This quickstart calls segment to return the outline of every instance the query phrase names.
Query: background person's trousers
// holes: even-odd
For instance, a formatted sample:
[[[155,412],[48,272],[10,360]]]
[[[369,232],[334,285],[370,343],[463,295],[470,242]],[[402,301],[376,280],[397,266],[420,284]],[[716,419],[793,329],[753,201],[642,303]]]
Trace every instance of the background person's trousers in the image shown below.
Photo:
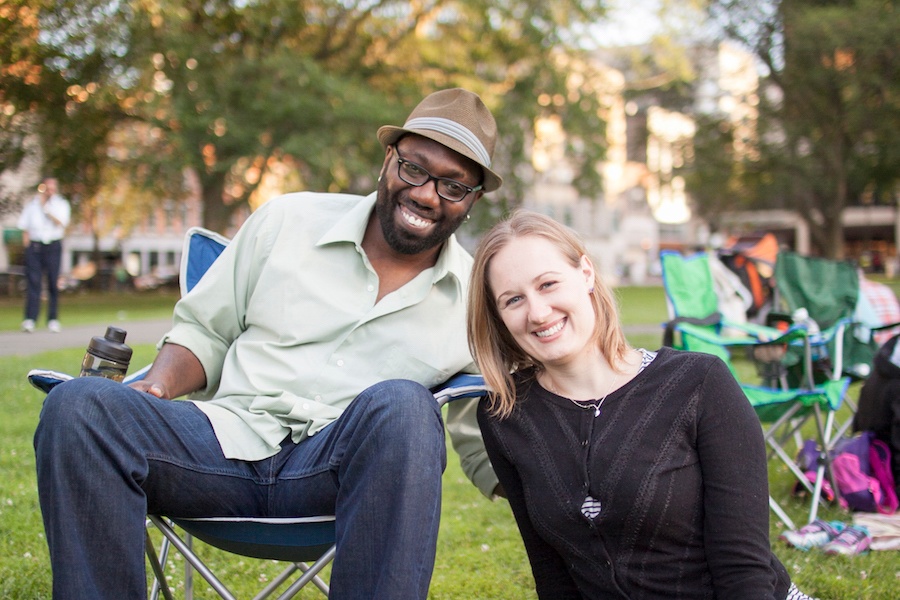
[[[40,305],[43,280],[47,282],[48,294],[47,321],[58,319],[58,282],[62,252],[62,244],[60,240],[49,243],[31,242],[25,250],[26,303],[25,310],[25,318],[37,321],[40,310]]]
[[[287,439],[278,455],[256,462],[225,459],[207,417],[191,402],[161,400],[103,378],[87,377],[60,384],[47,396],[35,436],[38,489],[53,571],[53,597],[120,600],[146,597],[144,530],[146,513],[185,517],[216,516],[336,516],[337,553],[330,577],[333,599],[425,599],[432,574],[440,513],[441,475],[447,460],[441,414],[431,393],[418,383],[400,380],[385,381],[362,392],[338,420],[298,445]]]

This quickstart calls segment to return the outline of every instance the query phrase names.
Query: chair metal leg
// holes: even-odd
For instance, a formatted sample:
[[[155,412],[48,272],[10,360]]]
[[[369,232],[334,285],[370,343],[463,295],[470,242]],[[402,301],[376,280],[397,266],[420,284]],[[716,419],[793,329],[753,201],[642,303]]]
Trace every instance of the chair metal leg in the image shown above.
[[[317,577],[318,573],[335,557],[336,547],[334,545],[311,566],[305,571],[303,575],[290,586],[277,600],[287,600],[297,594],[301,588],[311,581],[315,581],[317,586],[321,590],[328,596],[328,587],[322,580]]]
[[[286,600],[294,597],[307,582],[312,582],[327,598],[330,592],[329,585],[316,574],[323,569],[334,555],[334,547],[329,552],[312,566],[302,562],[292,564],[285,569],[253,598],[253,600],[264,600],[269,597],[298,571],[303,571],[304,575],[288,588],[277,600]]]
[[[231,592],[212,572],[191,550],[191,547],[181,539],[168,523],[154,515],[147,516],[181,554],[185,559],[210,585],[224,600],[236,600],[236,598]]]
[[[315,586],[321,590],[326,597],[330,595],[330,586],[322,579],[318,575],[314,575],[311,581]],[[299,565],[305,572],[313,568],[306,565],[306,563],[299,563]],[[334,555],[334,548],[332,548],[331,554],[328,560],[332,560]],[[324,561],[316,572],[320,571],[325,565]]]
[[[834,433],[835,411],[829,410],[824,413],[817,403],[813,408],[813,415],[816,426],[818,442],[821,447],[814,481],[811,483],[782,445],[792,436],[796,437],[805,419],[794,419],[799,409],[799,405],[783,414],[765,433],[765,439],[770,448],[768,456],[777,455],[785,466],[791,471],[798,481],[811,495],[809,509],[809,523],[816,519],[820,505],[825,506],[827,502],[822,492],[825,482],[829,481],[835,494],[839,493],[830,464],[830,451],[835,443],[843,434],[845,427]],[[795,529],[793,522],[775,500],[770,496],[769,501],[770,507],[779,519],[791,529]],[[783,433],[777,435],[782,427]]]
[[[185,600],[190,600],[193,595],[193,570],[197,571],[223,600],[236,600],[234,595],[213,573],[192,550],[193,536],[185,531],[183,536],[174,530],[173,524],[164,519],[154,515],[148,515],[148,521],[158,528],[164,537],[161,550],[162,560],[158,560],[149,536],[145,536],[148,556],[156,579],[151,599],[156,600],[161,590],[166,600],[174,600],[165,578],[163,566],[170,547],[177,549],[185,559]],[[333,545],[313,565],[300,562],[292,564],[281,573],[258,594],[253,600],[262,600],[271,596],[298,571],[303,571],[302,575],[297,579],[279,596],[277,600],[287,600],[294,597],[306,585],[311,582],[328,598],[330,590],[328,584],[318,575],[333,559],[337,548]]]
[[[787,527],[791,530],[795,530],[796,528],[795,524],[774,499],[773,499],[771,495],[769,497],[769,504],[770,508]]]
[[[253,600],[263,600],[267,598],[295,573],[300,569],[299,564],[292,564],[285,569],[254,597]]]
[[[816,485],[810,512],[809,523],[813,522],[817,516],[818,506],[821,495],[822,488],[826,475],[829,479],[835,499],[839,499],[839,492],[830,463],[830,453],[832,446],[831,432],[834,424],[834,410],[828,411],[823,425],[821,409],[817,404],[814,408],[815,420],[823,447],[817,470]]]
[[[773,453],[777,455],[781,460],[800,482],[811,492],[813,487],[808,482],[803,472],[798,468],[793,459],[787,454],[782,444],[784,440],[780,440],[776,439],[776,435],[779,430],[783,426],[790,423],[790,428],[784,436],[785,438],[790,437],[800,424],[792,421],[795,414],[800,410],[800,405],[791,408],[787,411],[769,427],[765,434],[765,440]]]
[[[185,600],[193,600],[193,584],[194,580],[193,575],[194,571],[189,561],[185,561],[184,572],[184,576]],[[190,533],[185,533],[185,542],[188,548],[192,551],[193,549],[193,537]]]
[[[271,582],[252,599],[255,600],[264,600],[269,597],[298,571],[305,573],[309,573],[315,566],[311,567],[305,563],[301,562],[292,564],[284,570]],[[306,577],[303,582],[312,582],[327,597],[330,591],[328,585],[313,571],[310,578]],[[300,590],[303,584],[295,584],[282,594],[275,600],[285,600],[289,598],[293,598]],[[319,570],[325,566],[325,562],[318,567]]]
[[[145,548],[151,568],[154,574],[155,579],[150,596],[151,600],[157,600],[160,591],[166,600],[174,600],[165,578],[163,566],[166,562],[170,545],[168,539],[164,538],[160,553],[158,558],[148,531],[145,533]]]

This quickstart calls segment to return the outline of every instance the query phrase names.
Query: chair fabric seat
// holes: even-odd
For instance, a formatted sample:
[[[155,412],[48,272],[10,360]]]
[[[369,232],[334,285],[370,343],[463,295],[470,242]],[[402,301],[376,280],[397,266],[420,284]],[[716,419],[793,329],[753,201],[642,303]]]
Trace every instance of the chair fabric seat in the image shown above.
[[[840,408],[850,382],[849,378],[843,378],[839,380],[830,380],[823,383],[810,390],[796,389],[783,390],[748,384],[741,384],[742,389],[753,407],[760,421],[765,423],[777,421],[783,414],[797,403],[801,404],[802,408],[798,412],[797,416],[802,416],[818,405],[824,409],[833,411]]]
[[[221,517],[196,519],[168,518],[196,538],[218,548],[234,553],[254,558],[290,562],[304,562],[315,561],[335,543],[335,525],[334,516],[318,516],[301,518],[237,518]]]

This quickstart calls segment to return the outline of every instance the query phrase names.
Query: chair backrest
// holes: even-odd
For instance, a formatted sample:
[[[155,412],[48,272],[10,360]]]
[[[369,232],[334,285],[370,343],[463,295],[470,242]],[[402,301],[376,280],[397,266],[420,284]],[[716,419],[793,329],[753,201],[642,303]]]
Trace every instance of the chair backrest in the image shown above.
[[[831,327],[841,319],[852,318],[859,295],[859,279],[856,266],[853,262],[833,260],[817,257],[804,256],[793,252],[781,251],[778,255],[775,271],[776,288],[781,306],[777,307],[792,313],[799,308],[806,308],[810,316],[823,328]]]
[[[190,291],[196,284],[222,252],[230,241],[227,237],[204,228],[198,227],[192,227],[186,232],[183,246],[180,270],[180,285],[182,296]]]
[[[799,308],[806,308],[811,318],[824,330],[837,326],[839,332],[828,342],[828,351],[836,364],[834,369],[864,379],[870,372],[877,346],[869,331],[854,323],[856,311],[860,296],[860,279],[857,267],[852,261],[803,256],[795,253],[782,251],[778,256],[775,274],[776,284],[777,310],[793,313]]]
[[[663,345],[669,345],[681,349],[708,353],[720,357],[733,371],[728,350],[714,338],[718,337],[721,321],[721,315],[718,310],[718,301],[708,255],[704,253],[696,253],[688,256],[672,251],[664,251],[660,254],[664,287],[670,319],[666,326],[663,338]],[[697,333],[707,331],[712,339],[707,339],[702,335],[675,335],[675,323],[684,319],[708,320],[708,323],[688,325]]]
[[[660,254],[664,288],[671,317],[705,318],[718,311],[718,299],[716,294],[708,255],[702,252],[686,256],[674,251],[664,251]]]

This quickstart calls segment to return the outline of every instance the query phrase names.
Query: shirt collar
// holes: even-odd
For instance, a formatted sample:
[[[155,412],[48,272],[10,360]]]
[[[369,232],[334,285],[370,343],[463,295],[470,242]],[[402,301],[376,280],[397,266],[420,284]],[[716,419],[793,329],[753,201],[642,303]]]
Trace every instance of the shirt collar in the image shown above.
[[[374,208],[378,192],[374,192],[364,198],[334,224],[317,242],[317,246],[323,246],[335,243],[351,243],[360,249],[369,218]],[[456,281],[456,291],[463,298],[472,261],[471,257],[468,253],[458,242],[454,233],[444,244],[434,267],[432,283],[436,284],[450,274]]]

